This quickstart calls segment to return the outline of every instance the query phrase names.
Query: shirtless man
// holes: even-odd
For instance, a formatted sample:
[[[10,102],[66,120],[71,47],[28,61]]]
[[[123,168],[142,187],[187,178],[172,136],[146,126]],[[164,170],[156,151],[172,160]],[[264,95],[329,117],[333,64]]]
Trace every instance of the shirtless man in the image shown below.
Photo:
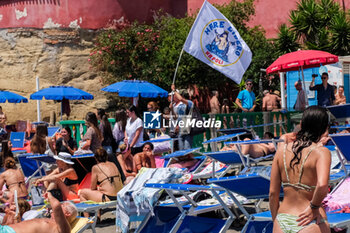
[[[276,95],[268,93],[270,92],[266,90],[262,93],[264,93],[263,104],[263,111],[272,111],[276,109],[278,109],[278,102],[282,101],[281,100],[281,98]]]
[[[241,146],[241,150],[243,155],[248,155],[253,158],[258,158],[275,152],[276,151],[275,147],[273,143],[261,143],[257,144],[242,144]],[[232,150],[237,151],[236,145],[232,144],[233,145],[228,145],[222,148],[220,151],[228,151]],[[273,134],[269,132],[265,132],[264,135],[263,139],[271,139],[273,138]],[[248,141],[252,139],[248,138],[247,138],[243,141]]]
[[[46,218],[34,219],[25,221],[7,226],[0,226],[0,233],[2,229],[4,232],[27,233],[71,233],[71,225],[75,219],[77,215],[77,210],[75,206],[70,202],[65,202],[61,205],[59,201],[56,199],[49,192],[45,194],[47,199],[50,203],[52,210],[51,219]]]
[[[346,104],[346,98],[344,94],[344,88],[343,86],[339,86],[338,92],[335,96],[335,100],[334,105],[339,105]]]
[[[213,95],[211,99],[210,98],[210,103],[211,113],[214,114],[219,114],[220,112],[220,104],[218,98],[219,94],[218,91],[213,91],[212,93]]]

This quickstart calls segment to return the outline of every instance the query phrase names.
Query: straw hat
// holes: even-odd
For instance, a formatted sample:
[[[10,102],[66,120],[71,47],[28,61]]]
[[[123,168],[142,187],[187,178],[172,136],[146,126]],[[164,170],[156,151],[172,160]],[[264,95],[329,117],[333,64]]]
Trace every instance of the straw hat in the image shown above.
[[[75,162],[71,161],[71,156],[72,158],[71,154],[64,152],[60,152],[59,154],[54,156],[54,157],[56,160],[60,160],[68,164],[69,164],[73,165],[74,163]]]

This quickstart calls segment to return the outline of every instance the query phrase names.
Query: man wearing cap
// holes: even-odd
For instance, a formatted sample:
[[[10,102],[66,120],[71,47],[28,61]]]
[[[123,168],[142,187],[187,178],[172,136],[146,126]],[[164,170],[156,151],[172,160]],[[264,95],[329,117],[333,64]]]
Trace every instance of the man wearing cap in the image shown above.
[[[246,88],[245,90],[240,91],[237,97],[235,102],[238,106],[243,112],[253,112],[256,106],[255,100],[256,100],[254,92],[252,91],[253,83],[251,79],[247,79],[245,84]]]
[[[193,106],[193,102],[183,97],[176,89],[174,84],[172,84],[171,87],[172,91],[171,93],[173,96],[173,102],[169,104],[171,105],[169,107],[174,115],[175,115],[177,122],[186,120],[186,116],[189,112],[189,111]],[[177,125],[175,131],[177,134],[178,138],[179,150],[188,149],[190,149],[192,146],[193,137],[190,133],[190,127],[179,127],[179,125]]]
[[[332,105],[335,99],[335,97],[333,87],[332,85],[328,84],[328,73],[324,72],[321,77],[322,81],[322,84],[314,85],[315,79],[318,76],[314,74],[312,76],[312,81],[310,85],[309,90],[316,90],[317,92],[317,94],[318,106],[322,106],[323,107]]]

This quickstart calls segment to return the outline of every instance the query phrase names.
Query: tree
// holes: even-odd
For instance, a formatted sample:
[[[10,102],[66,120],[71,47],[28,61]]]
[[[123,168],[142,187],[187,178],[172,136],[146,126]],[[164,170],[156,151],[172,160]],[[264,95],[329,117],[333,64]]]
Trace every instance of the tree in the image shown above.
[[[349,16],[345,14],[337,2],[333,0],[301,0],[298,4],[296,9],[291,11],[289,20],[291,24],[289,28],[284,25],[280,25],[278,37],[276,40],[276,46],[279,53],[284,53],[290,51],[297,50],[298,47],[304,49],[313,49],[327,51],[339,55],[345,55],[349,53],[350,47],[349,38],[350,40],[350,25]]]
[[[176,18],[162,12],[158,12],[154,18],[154,23],[148,25],[135,22],[131,25],[126,26],[123,30],[102,32],[97,39],[97,43],[91,54],[90,60],[93,67],[105,73],[105,81],[109,83],[126,79],[131,79],[135,78],[149,81],[169,90],[181,50],[193,23],[196,15],[182,18]],[[253,0],[237,1],[233,0],[229,4],[222,6],[216,6],[236,27],[242,37],[253,52],[253,59],[251,64],[244,76],[244,79],[251,78],[257,82],[260,75],[260,69],[267,67],[275,59],[273,43],[265,38],[265,31],[260,27],[248,28],[247,23],[251,16],[255,13]],[[196,84],[200,87],[206,88],[210,85],[209,89],[218,89],[228,82],[232,85],[232,89],[237,87],[233,82],[223,75],[185,52],[184,51],[177,73],[176,83],[179,88],[183,88],[188,86],[188,84]]]

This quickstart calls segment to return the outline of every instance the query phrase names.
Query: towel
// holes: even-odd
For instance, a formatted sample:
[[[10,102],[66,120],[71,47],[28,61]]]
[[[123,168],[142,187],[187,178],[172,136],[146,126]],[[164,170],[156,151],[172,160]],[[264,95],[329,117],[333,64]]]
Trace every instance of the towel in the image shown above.
[[[153,210],[153,206],[158,199],[161,191],[160,189],[146,188],[145,189],[144,184],[149,183],[172,183],[174,182],[183,175],[184,171],[180,169],[176,168],[142,168],[134,179],[121,190],[118,192],[117,197],[116,223],[121,229],[123,233],[127,233],[130,219],[133,215],[145,215]]]

